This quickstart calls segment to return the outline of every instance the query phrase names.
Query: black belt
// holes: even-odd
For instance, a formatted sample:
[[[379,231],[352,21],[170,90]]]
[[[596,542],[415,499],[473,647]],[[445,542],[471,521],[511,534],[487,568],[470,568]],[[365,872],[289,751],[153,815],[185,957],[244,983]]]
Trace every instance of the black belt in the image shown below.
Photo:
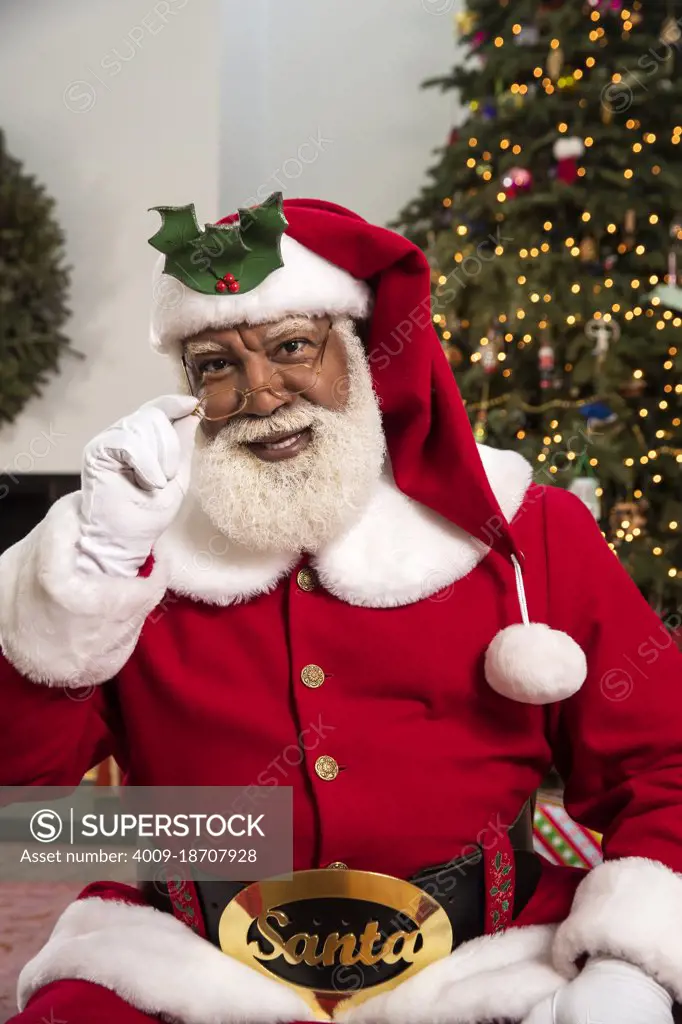
[[[474,844],[472,853],[443,864],[423,869],[407,881],[422,889],[434,898],[444,909],[451,923],[454,949],[463,942],[483,935],[485,931],[485,877],[483,847]],[[541,872],[539,859],[532,849],[532,808],[527,804],[508,833],[514,853],[516,873],[512,919],[517,917],[530,900],[536,888]],[[219,925],[226,906],[251,883],[215,879],[196,872],[194,881],[203,916],[207,939],[220,948]],[[172,902],[166,887],[157,883],[144,882],[140,887],[147,901],[158,910],[173,914]]]

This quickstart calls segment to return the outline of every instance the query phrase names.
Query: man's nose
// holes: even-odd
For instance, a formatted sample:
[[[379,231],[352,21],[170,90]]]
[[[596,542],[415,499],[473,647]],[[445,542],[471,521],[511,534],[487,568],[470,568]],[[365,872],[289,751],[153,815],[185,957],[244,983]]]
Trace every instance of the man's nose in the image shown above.
[[[270,386],[275,368],[268,359],[259,355],[251,359],[245,368],[243,384],[246,397],[246,405],[243,411],[246,415],[263,416],[268,416],[290,401],[288,397],[274,391]]]
[[[293,397],[276,394],[267,385],[261,385],[247,392],[247,399],[244,411],[245,415],[251,415],[264,417],[272,414],[278,409],[283,406],[291,403]]]

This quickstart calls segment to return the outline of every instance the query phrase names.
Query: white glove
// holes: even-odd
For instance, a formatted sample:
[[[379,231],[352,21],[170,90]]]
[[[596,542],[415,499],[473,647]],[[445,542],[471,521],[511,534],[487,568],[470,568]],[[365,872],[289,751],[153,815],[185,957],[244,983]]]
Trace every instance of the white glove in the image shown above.
[[[590,960],[578,977],[534,1009],[523,1024],[672,1024],[672,997],[666,990],[637,967],[625,961],[603,957]]]
[[[176,517],[188,487],[195,434],[200,419],[191,414],[197,407],[197,400],[191,396],[167,395],[146,404],[95,437],[85,448],[82,472],[81,532],[78,543],[77,568],[89,574],[102,573],[113,576],[135,577],[149,555],[155,542]]]

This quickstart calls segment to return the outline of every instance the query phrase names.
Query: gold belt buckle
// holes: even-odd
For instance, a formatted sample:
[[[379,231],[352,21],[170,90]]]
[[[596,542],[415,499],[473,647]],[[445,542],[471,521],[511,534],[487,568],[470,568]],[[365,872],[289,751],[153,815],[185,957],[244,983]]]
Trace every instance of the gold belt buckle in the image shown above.
[[[317,869],[293,873],[289,880],[266,880],[248,885],[224,908],[219,925],[219,940],[222,951],[263,974],[297,990],[321,1020],[332,1020],[336,1005],[354,1006],[378,993],[392,989],[431,963],[451,953],[453,943],[451,923],[443,907],[429,894],[409,882],[382,874],[352,870]]]

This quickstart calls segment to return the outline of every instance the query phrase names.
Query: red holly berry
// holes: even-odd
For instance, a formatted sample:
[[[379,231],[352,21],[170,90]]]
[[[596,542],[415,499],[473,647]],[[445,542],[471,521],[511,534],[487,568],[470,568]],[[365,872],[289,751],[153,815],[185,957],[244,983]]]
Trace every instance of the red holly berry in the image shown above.
[[[220,293],[225,292],[228,288],[228,286],[224,280],[218,280],[215,284],[215,290]]]
[[[240,284],[236,280],[229,283],[228,287],[230,292],[234,293],[240,291]]]
[[[236,276],[231,273],[226,273],[223,277],[224,281],[229,284],[235,281],[236,281]]]

